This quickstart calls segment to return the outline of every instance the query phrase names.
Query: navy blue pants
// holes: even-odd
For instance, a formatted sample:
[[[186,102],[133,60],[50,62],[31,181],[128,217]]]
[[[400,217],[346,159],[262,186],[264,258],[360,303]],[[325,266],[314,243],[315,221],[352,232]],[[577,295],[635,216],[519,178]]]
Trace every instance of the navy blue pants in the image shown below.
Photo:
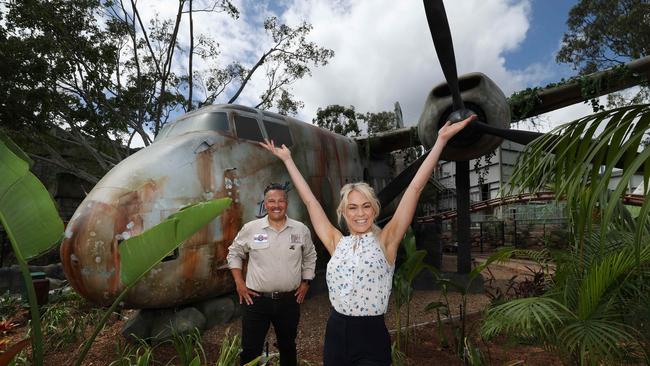
[[[375,316],[347,316],[332,310],[327,323],[324,347],[324,366],[387,366],[391,364],[391,351],[390,338],[385,324],[383,315]]]
[[[300,307],[293,296],[275,300],[269,298],[259,297],[253,298],[253,305],[244,305],[244,311],[242,319],[242,351],[240,355],[241,366],[251,361],[262,354],[264,341],[271,323],[275,330],[281,366],[297,366],[297,357],[295,340],[300,316]]]

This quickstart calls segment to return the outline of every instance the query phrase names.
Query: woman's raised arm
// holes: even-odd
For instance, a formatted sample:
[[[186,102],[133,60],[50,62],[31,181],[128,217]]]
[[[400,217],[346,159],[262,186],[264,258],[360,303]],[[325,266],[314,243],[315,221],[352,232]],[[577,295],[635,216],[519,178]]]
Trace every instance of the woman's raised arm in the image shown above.
[[[290,150],[284,144],[279,148],[275,146],[273,141],[269,141],[265,139],[264,143],[259,144],[283,161],[301,199],[305,205],[308,211],[312,225],[317,235],[328,251],[332,255],[337,244],[342,235],[338,229],[331,224],[326,214],[292,159]]]
[[[437,139],[428,156],[427,156],[409,185],[406,189],[398,206],[392,218],[386,225],[382,231],[380,238],[386,249],[386,258],[390,263],[394,263],[399,245],[413,218],[418,200],[427,182],[438,162],[441,153],[449,140],[477,117],[473,115],[462,121],[452,124],[448,122],[439,130]]]

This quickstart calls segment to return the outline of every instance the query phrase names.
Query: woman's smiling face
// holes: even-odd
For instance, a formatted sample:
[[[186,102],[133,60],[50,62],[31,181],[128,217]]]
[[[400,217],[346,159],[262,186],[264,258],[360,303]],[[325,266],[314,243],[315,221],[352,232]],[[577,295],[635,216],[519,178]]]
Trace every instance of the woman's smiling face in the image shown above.
[[[365,195],[353,189],[348,195],[347,200],[347,204],[344,210],[344,217],[347,225],[352,235],[365,233],[371,230],[376,214],[369,199]]]

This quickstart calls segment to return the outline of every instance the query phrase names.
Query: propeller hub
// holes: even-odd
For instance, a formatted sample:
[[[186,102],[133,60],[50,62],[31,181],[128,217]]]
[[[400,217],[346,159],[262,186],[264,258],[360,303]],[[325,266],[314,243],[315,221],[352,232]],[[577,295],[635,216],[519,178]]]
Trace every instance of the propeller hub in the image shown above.
[[[464,103],[466,108],[459,110],[453,111],[450,109],[443,114],[438,122],[438,131],[449,120],[452,124],[464,120],[472,115],[476,114],[479,120],[485,120],[486,116],[481,107],[471,102]],[[470,125],[461,131],[449,141],[448,145],[459,148],[471,146],[477,143],[483,135],[483,133],[474,128]]]
[[[427,149],[432,147],[436,140],[439,128],[448,120],[452,121],[461,120],[473,113],[477,114],[480,120],[492,126],[505,129],[509,128],[511,118],[509,105],[504,94],[492,80],[482,73],[473,73],[460,76],[459,83],[460,95],[466,108],[454,112],[452,96],[446,83],[434,87],[427,97],[418,125],[418,138]],[[451,140],[441,155],[441,159],[451,161],[459,161],[475,159],[492,151],[501,144],[503,138],[485,134],[473,128],[467,128]]]

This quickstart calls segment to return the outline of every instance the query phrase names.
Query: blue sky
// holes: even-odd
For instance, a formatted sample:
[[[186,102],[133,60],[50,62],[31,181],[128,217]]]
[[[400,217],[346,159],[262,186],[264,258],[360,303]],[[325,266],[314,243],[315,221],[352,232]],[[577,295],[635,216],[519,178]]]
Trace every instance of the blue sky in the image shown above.
[[[528,65],[542,60],[546,60],[550,63],[555,63],[555,55],[561,42],[562,37],[567,29],[566,22],[569,11],[579,1],[571,0],[533,0],[531,3],[530,24],[525,38],[518,49],[514,51],[506,53],[506,66],[514,68],[524,68]],[[565,64],[557,65],[556,73],[558,74],[553,76],[569,77],[574,75],[573,69]],[[547,82],[558,81],[554,79]]]

